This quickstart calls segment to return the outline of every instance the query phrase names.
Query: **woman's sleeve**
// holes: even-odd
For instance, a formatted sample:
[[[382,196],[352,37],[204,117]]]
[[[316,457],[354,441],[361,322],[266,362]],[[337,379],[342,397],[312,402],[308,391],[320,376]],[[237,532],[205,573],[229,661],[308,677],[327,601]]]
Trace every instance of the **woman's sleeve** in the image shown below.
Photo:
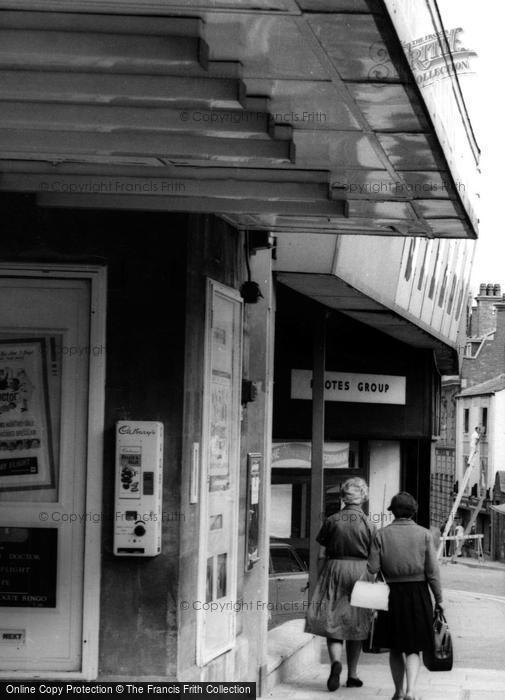
[[[329,525],[328,520],[325,520],[317,536],[316,535],[316,540],[321,546],[327,547],[328,543],[329,535]]]
[[[433,542],[433,538],[430,532],[427,532],[426,539],[425,570],[425,575],[436,602],[438,604],[442,604],[442,592],[439,566]]]
[[[370,547],[373,542],[377,533],[377,528],[375,524],[368,521],[368,525],[370,541]]]
[[[380,539],[378,531],[374,536],[372,542],[368,560],[367,565],[367,572],[374,575],[377,574],[380,568],[381,559],[380,554]]]

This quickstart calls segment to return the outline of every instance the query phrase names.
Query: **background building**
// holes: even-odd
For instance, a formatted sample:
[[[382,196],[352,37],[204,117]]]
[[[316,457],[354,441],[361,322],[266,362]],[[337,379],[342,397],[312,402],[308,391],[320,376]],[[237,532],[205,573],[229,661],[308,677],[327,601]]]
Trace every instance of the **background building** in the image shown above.
[[[460,375],[451,376],[442,377],[441,386],[440,427],[440,435],[434,446],[434,460],[432,464],[430,498],[431,520],[430,524],[437,528],[443,527],[451,510],[455,494],[456,470],[456,397],[461,390]]]
[[[505,304],[499,284],[481,283],[474,305],[468,308],[466,340],[462,346],[461,375],[454,377],[445,377],[442,382],[442,401],[441,408],[442,426],[440,438],[435,447],[435,466],[432,472],[432,524],[440,527],[444,524],[466,468],[471,450],[472,435],[478,426],[481,433],[478,456],[478,465],[473,472],[459,509],[459,515],[464,526],[468,523],[474,510],[479,510],[476,522],[476,532],[484,534],[483,545],[485,553],[492,556],[496,554],[491,527],[493,520],[491,511],[495,481],[504,463],[505,432],[503,428],[504,416],[502,407],[505,385]]]

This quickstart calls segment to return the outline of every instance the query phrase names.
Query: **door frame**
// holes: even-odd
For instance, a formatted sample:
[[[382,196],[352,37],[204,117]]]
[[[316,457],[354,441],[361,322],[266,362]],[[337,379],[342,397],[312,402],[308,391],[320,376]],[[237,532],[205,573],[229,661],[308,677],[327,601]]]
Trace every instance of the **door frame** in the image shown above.
[[[32,263],[0,262],[0,276],[4,278],[13,277],[90,280],[90,326],[89,341],[90,347],[100,347],[104,350],[99,354],[89,353],[89,381],[87,438],[85,512],[102,512],[103,446],[105,395],[105,378],[107,266],[51,263]],[[84,535],[82,636],[81,645],[81,671],[0,671],[0,678],[74,679],[93,680],[98,674],[101,554],[101,517],[98,523],[85,521]]]

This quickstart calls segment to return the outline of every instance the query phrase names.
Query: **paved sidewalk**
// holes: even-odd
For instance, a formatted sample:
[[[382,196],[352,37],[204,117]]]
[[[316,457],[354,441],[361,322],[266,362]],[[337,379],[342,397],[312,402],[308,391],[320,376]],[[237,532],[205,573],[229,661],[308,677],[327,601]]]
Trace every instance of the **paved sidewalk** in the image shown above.
[[[329,673],[329,664],[321,664],[314,668],[304,670],[296,677],[274,688],[272,692],[264,697],[280,700],[288,697],[292,700],[316,700],[320,699],[349,700],[365,700],[391,698],[394,691],[389,669],[387,654],[380,654],[381,662],[360,667],[359,674],[364,683],[362,688],[345,688],[346,675],[344,670],[342,675],[343,687],[332,693],[327,692],[326,683]],[[503,700],[505,696],[505,671],[500,671],[473,669],[455,669],[451,672],[431,673],[422,666],[419,677],[417,697],[421,700]]]
[[[474,592],[444,589],[444,605],[453,639],[455,658],[455,668],[450,672],[431,673],[421,665],[418,687],[417,700],[505,700],[505,597]],[[326,683],[330,669],[324,640],[320,637],[322,662],[295,669],[295,673],[263,697],[272,699],[309,700],[321,698],[340,700],[364,700],[392,698],[394,689],[389,669],[388,654],[362,654],[359,667],[359,676],[364,682],[363,688],[345,688],[346,672],[345,665],[341,678],[343,687],[333,693],[327,692]]]

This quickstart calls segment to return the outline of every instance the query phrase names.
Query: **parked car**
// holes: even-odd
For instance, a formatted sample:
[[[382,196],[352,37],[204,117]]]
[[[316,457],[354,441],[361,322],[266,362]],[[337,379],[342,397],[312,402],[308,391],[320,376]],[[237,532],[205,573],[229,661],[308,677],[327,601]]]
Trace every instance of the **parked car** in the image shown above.
[[[308,572],[307,567],[294,548],[288,543],[271,540],[270,545],[269,580],[269,629],[289,620],[305,617],[308,603]]]

